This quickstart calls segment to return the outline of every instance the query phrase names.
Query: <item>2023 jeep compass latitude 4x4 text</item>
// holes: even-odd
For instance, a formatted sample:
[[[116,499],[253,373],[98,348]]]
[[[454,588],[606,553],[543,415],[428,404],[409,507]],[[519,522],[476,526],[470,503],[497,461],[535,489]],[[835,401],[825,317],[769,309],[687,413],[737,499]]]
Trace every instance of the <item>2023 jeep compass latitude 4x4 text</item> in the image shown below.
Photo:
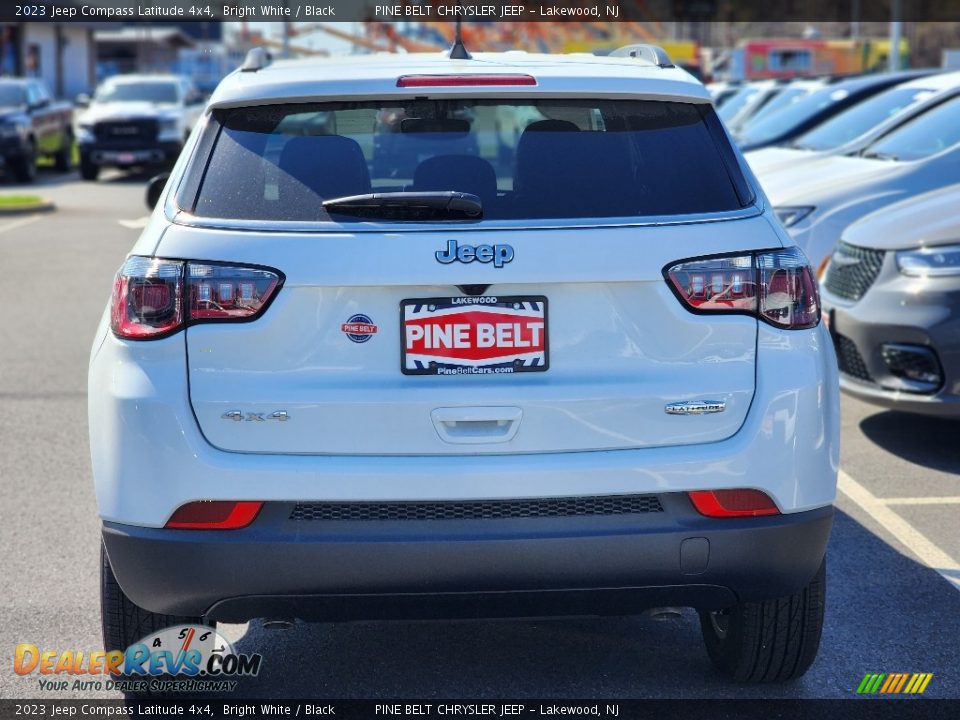
[[[120,270],[92,352],[89,386],[92,458],[103,533],[104,634],[108,647],[124,648],[148,630],[186,622],[244,621],[256,617],[316,620],[612,614],[666,605],[698,608],[709,655],[722,672],[742,681],[779,681],[802,675],[816,656],[823,618],[825,553],[835,492],[839,422],[835,361],[808,262],[786,236],[716,115],[704,88],[654,50],[642,47],[631,56],[419,55],[248,65],[222,81],[178,162],[148,226]]]

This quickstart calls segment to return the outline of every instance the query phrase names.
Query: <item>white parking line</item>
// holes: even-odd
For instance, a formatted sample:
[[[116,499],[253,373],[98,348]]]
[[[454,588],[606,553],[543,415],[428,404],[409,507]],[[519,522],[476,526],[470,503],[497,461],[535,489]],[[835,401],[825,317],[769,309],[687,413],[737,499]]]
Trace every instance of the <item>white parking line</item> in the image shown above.
[[[926,497],[901,497],[878,499],[879,502],[885,505],[939,505],[960,504],[960,496],[930,496]]]
[[[5,224],[0,225],[0,233],[2,233],[19,228],[37,221],[43,218],[43,215],[33,215],[15,220]]]
[[[922,562],[941,574],[955,589],[960,590],[960,563],[933,543],[909,523],[841,469],[838,474],[838,489],[851,500],[879,523]]]
[[[150,220],[151,215],[144,215],[139,218],[133,219],[118,219],[116,222],[123,227],[130,229],[142,229],[146,227]]]

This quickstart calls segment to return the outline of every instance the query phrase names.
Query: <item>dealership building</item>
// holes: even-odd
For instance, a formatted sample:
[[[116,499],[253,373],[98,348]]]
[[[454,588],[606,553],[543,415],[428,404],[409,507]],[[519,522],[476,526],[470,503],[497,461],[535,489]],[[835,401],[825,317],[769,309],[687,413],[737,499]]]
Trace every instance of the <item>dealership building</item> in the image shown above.
[[[0,76],[22,76],[42,78],[55,96],[70,99],[82,92],[89,92],[96,84],[96,51],[94,31],[110,26],[102,22],[73,22],[67,23],[46,22],[40,23],[0,23]]]

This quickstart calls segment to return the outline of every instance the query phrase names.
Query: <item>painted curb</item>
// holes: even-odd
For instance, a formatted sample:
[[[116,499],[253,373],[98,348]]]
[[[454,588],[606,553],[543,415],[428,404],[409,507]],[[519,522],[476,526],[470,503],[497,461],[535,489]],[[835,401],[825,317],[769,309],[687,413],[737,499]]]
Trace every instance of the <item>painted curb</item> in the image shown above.
[[[28,214],[49,212],[56,211],[56,204],[49,200],[42,200],[41,202],[13,207],[0,207],[0,216],[4,216]]]

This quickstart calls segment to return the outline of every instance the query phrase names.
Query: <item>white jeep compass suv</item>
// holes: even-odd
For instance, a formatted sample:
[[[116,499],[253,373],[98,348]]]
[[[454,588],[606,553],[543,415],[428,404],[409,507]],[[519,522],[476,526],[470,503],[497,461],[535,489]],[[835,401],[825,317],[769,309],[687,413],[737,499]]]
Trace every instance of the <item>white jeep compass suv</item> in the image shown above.
[[[256,617],[309,620],[627,614],[662,605],[699,609],[708,654],[721,671],[740,681],[779,681],[804,674],[816,655],[823,620],[825,551],[831,524],[838,454],[837,365],[808,262],[785,233],[714,111],[707,90],[653,47],[611,57],[506,54],[378,56],[268,64],[257,54],[218,87],[163,191],[152,219],[119,272],[92,351],[88,390],[92,459],[103,532],[103,622],[106,647],[124,649],[148,631],[189,622],[241,622]],[[522,131],[504,135],[497,126],[519,118]]]

